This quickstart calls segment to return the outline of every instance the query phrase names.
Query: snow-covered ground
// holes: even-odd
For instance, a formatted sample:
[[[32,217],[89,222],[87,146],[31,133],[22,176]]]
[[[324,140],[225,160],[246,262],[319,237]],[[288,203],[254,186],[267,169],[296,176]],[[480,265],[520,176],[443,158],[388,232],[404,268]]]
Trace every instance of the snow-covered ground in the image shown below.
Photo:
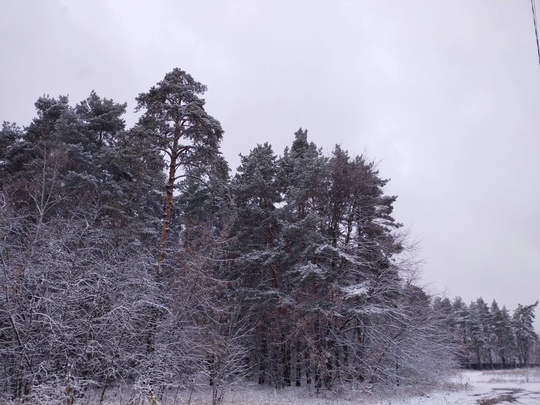
[[[352,392],[341,392],[338,398],[327,392],[318,397],[312,392],[294,388],[276,391],[266,388],[252,387],[228,391],[224,400],[224,404],[231,405],[280,405],[284,404],[313,405],[424,405],[452,404],[467,405],[523,404],[540,405],[540,369],[521,369],[517,370],[489,371],[459,371],[451,382],[438,389],[430,392],[420,389],[404,389],[394,395],[378,395],[360,387]],[[207,404],[211,403],[209,397],[198,393],[193,396],[192,405]]]
[[[443,405],[447,404],[474,405],[514,404],[529,405],[540,405],[540,369],[527,369],[496,371],[459,371],[449,382],[440,384],[440,387],[429,390],[424,388],[402,387],[392,393],[375,393],[366,385],[344,388],[335,393],[324,391],[318,397],[311,389],[294,387],[278,390],[251,384],[245,384],[227,389],[223,403],[225,405],[389,405]],[[148,404],[169,405],[187,404],[194,405],[208,405],[212,403],[210,389],[200,391],[171,393],[168,397],[156,402],[131,395],[121,395],[113,390],[109,391],[104,405]],[[78,402],[84,404],[94,404],[93,399],[88,398]]]
[[[463,371],[454,378],[457,390],[433,392],[424,397],[411,398],[402,402],[395,402],[409,405],[426,404],[464,404],[489,405],[511,403],[540,405],[540,368],[533,369],[504,370],[496,371]]]

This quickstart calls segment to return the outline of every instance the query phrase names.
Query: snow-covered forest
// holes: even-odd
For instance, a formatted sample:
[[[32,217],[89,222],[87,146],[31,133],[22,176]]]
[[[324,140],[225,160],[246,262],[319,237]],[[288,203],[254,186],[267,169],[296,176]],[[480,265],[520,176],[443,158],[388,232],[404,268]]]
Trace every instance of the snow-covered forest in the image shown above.
[[[525,303],[512,311],[480,298],[468,304],[459,298],[432,297],[417,281],[418,264],[413,243],[393,214],[396,196],[385,195],[386,179],[380,177],[376,164],[366,156],[352,156],[338,145],[328,156],[310,140],[304,128],[291,135],[291,145],[283,151],[274,151],[270,142],[254,146],[233,174],[219,148],[224,132],[218,120],[205,110],[205,86],[180,69],[175,69],[136,100],[141,119],[130,129],[124,124],[125,105],[92,93],[73,107],[65,96],[38,98],[35,118],[26,127],[4,122],[0,136],[0,400],[39,403],[65,398],[68,405],[92,391],[104,398],[113,387],[128,386],[141,398],[153,399],[173,389],[190,390],[205,384],[212,393],[213,404],[222,402],[228,385],[245,379],[276,388],[310,386],[316,393],[355,382],[400,386],[433,382],[459,366],[474,368],[501,368],[539,364],[539,342],[533,327],[535,303]]]

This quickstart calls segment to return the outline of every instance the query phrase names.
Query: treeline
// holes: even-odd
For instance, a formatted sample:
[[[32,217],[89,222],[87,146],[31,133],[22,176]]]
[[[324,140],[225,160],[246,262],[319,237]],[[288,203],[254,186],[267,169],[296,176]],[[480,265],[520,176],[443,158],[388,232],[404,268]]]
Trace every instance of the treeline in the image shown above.
[[[190,389],[202,384],[211,385],[214,404],[222,401],[227,383],[249,377],[276,387],[311,385],[316,391],[355,381],[398,385],[433,381],[461,362],[475,363],[470,353],[478,354],[479,364],[499,361],[523,364],[531,361],[533,306],[523,308],[529,321],[512,320],[515,348],[502,351],[490,343],[480,344],[477,310],[431,297],[414,283],[415,265],[406,235],[391,214],[396,197],[383,193],[387,180],[381,178],[374,163],[363,156],[351,156],[338,145],[328,157],[308,139],[306,130],[297,130],[291,145],[279,157],[268,143],[255,146],[232,175],[219,147],[224,133],[218,121],[205,111],[202,95],[207,88],[178,68],[136,99],[143,116],[133,128],[126,128],[123,116],[127,106],[94,94],[72,108],[65,97],[40,97],[36,103],[37,117],[25,128],[5,122],[0,134],[0,399],[36,403],[99,394],[99,403],[113,387],[132,386],[133,394],[152,400],[178,389]],[[518,326],[528,324],[526,345]]]
[[[433,304],[437,312],[443,316],[445,326],[459,348],[458,357],[462,367],[477,369],[485,369],[523,367],[540,364],[540,349],[538,337],[534,329],[535,310],[538,305],[538,301],[531,305],[518,305],[511,315],[504,305],[501,309],[495,299],[489,306],[481,297],[467,305],[460,297],[456,297],[452,302],[447,298],[435,298]]]

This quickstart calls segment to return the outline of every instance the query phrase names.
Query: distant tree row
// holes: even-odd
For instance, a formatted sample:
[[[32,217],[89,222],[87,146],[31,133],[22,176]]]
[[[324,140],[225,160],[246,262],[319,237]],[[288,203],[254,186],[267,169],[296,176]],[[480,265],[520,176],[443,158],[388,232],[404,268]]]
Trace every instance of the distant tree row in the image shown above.
[[[495,299],[490,306],[481,297],[467,305],[458,297],[451,302],[448,298],[435,298],[433,304],[437,312],[443,316],[445,326],[459,348],[459,361],[462,366],[476,369],[522,367],[540,364],[540,347],[538,337],[534,329],[535,310],[539,302],[526,306],[519,304],[512,315],[504,305],[501,309]]]
[[[227,383],[247,377],[277,387],[308,385],[319,391],[350,383],[407,384],[434,381],[458,364],[531,364],[537,345],[532,329],[533,306],[517,308],[505,336],[495,316],[508,317],[506,309],[486,311],[478,302],[472,307],[431,297],[414,283],[415,264],[404,232],[391,215],[396,198],[383,193],[387,180],[381,178],[374,163],[363,156],[351,156],[338,145],[328,157],[308,139],[306,130],[297,130],[291,145],[279,157],[268,143],[256,146],[245,156],[233,177],[219,149],[224,130],[205,110],[202,95],[207,88],[177,68],[136,100],[143,115],[135,126],[127,129],[123,118],[126,106],[94,94],[72,108],[65,97],[40,97],[36,103],[37,116],[26,128],[4,122],[0,135],[0,399],[31,403],[48,403],[63,397],[69,405],[79,396],[100,404],[114,387],[132,386],[133,394],[152,401],[183,389],[191,390],[204,384],[211,387],[214,404],[222,401]]]

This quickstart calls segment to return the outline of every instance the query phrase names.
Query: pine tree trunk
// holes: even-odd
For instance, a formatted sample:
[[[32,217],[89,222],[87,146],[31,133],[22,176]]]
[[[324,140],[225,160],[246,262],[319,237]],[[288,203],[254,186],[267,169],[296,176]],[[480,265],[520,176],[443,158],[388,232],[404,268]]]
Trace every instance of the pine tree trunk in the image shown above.
[[[285,386],[291,386],[291,352],[289,343],[285,341],[285,337],[283,333],[282,337],[283,359],[283,380]]]
[[[305,365],[306,383],[307,385],[311,385],[312,381],[311,372],[311,364],[309,356],[309,353],[311,349],[308,347],[305,352]]]
[[[300,340],[296,340],[296,373],[295,377],[296,377],[295,384],[296,388],[301,386],[301,376],[302,372],[301,367],[301,360],[302,362],[301,355],[301,345]]]
[[[166,195],[164,205],[164,210],[160,238],[158,256],[158,265],[161,265],[165,257],[165,253],[166,241],[169,229],[172,210],[172,206],[174,186],[176,176],[177,156],[175,152],[177,148],[177,143],[176,139],[173,146],[171,149],[171,155],[169,167],[169,173],[166,188]],[[158,273],[161,269],[158,266]]]

